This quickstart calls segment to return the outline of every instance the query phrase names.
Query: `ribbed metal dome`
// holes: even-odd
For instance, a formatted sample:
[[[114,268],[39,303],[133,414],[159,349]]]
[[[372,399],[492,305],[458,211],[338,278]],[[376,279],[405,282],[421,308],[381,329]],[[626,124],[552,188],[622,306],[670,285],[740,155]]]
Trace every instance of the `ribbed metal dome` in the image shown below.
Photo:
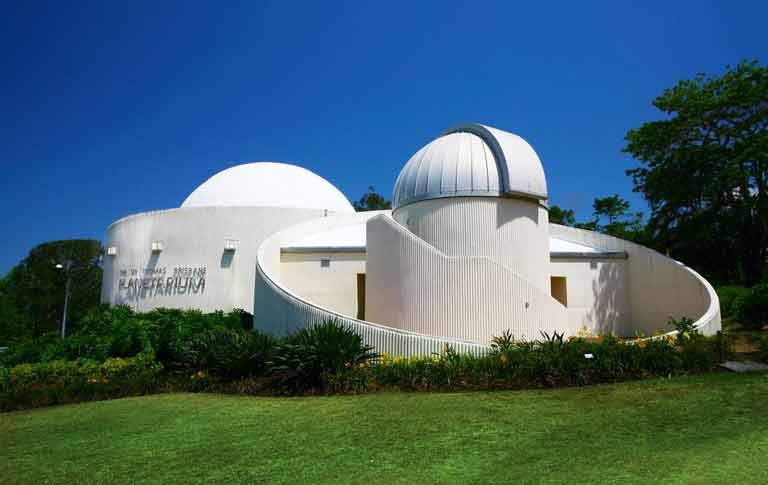
[[[542,201],[547,199],[546,181],[542,164],[532,147],[522,138],[514,134],[479,124],[464,124],[451,129],[421,149],[407,161],[396,182],[393,193],[393,209],[422,200],[459,196],[524,197]]]

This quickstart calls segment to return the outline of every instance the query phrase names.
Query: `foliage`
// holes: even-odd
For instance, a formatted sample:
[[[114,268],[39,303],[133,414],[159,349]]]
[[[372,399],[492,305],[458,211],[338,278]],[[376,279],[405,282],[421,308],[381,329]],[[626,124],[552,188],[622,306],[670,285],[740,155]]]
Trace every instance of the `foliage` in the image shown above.
[[[590,384],[706,370],[712,369],[719,361],[721,341],[714,337],[698,336],[679,345],[676,339],[660,338],[627,342],[608,335],[591,338],[566,338],[560,333],[542,334],[540,341],[517,341],[508,331],[502,335],[493,339],[492,351],[486,355],[457,354],[449,348],[432,357],[394,358],[384,355],[376,365],[370,367],[373,383],[379,386],[409,390],[553,387]]]
[[[768,67],[758,65],[757,61],[744,61],[717,78],[699,74],[694,79],[681,81],[654,100],[653,104],[666,115],[664,119],[647,123],[627,133],[625,150],[641,162],[640,167],[629,170],[637,191],[643,194],[651,208],[649,230],[656,247],[722,281],[738,281],[750,285],[760,281],[764,271],[768,247]]]
[[[575,221],[575,215],[573,209],[564,209],[556,205],[551,205],[548,210],[549,214],[549,222],[568,226],[574,226],[576,222]]]
[[[760,330],[764,325],[768,324],[768,282],[764,282],[753,287],[745,295],[741,296],[736,307],[736,319],[744,328],[752,330]]]
[[[62,359],[68,360],[85,358],[102,361],[108,357],[128,357],[143,353],[153,354],[165,366],[172,366],[188,348],[188,343],[193,337],[213,328],[241,330],[244,311],[237,310],[228,313],[216,312],[206,314],[193,310],[158,309],[145,313],[138,313],[125,306],[102,306],[90,310],[81,320],[79,327],[64,340],[54,333],[11,343],[7,352],[0,355],[0,361],[6,365],[40,362]]]
[[[493,336],[491,340],[491,347],[494,352],[504,352],[510,350],[515,346],[517,342],[513,334],[510,329],[505,329],[500,336]]]
[[[384,210],[391,209],[391,202],[387,200],[380,194],[376,192],[374,186],[369,186],[368,191],[357,201],[353,203],[354,209],[359,212],[365,211]]]
[[[61,360],[32,364],[22,364],[9,368],[0,366],[0,410],[8,410],[84,401],[144,394],[155,390],[162,367],[151,355],[141,354],[131,358],[108,358],[102,363],[87,359],[82,359],[67,361]]]
[[[267,364],[271,359],[276,343],[275,339],[268,335],[258,332],[218,326],[203,331],[194,335],[183,343],[178,350],[176,360],[173,364],[176,369],[187,371],[207,371],[222,380],[229,381],[262,375],[267,371]]]
[[[78,333],[63,340],[54,334],[15,343],[1,358],[6,369],[36,369],[32,376],[41,376],[40,388],[46,390],[43,397],[30,399],[44,403],[71,402],[78,399],[95,399],[95,394],[49,394],[58,384],[46,380],[52,369],[65,368],[65,374],[82,375],[108,363],[129,361],[152,362],[163,368],[162,383],[167,390],[298,394],[363,392],[371,388],[394,388],[410,390],[551,387],[587,384],[708,370],[724,355],[725,342],[692,332],[692,320],[684,319],[670,321],[686,337],[625,342],[610,335],[567,338],[561,333],[543,333],[537,341],[516,340],[509,330],[494,339],[487,355],[459,354],[451,345],[430,356],[409,358],[379,356],[350,328],[336,321],[326,321],[301,330],[280,341],[259,333],[241,329],[241,312],[203,314],[197,311],[159,310],[141,314],[124,307],[103,307],[89,313],[83,320]],[[129,374],[126,392],[137,392]],[[108,397],[120,392],[116,390],[97,395]],[[111,384],[120,387],[120,378],[115,378]],[[74,379],[73,390],[83,389]]]
[[[616,194],[600,198],[595,198],[593,202],[593,209],[592,220],[575,224],[577,228],[600,232],[616,237],[640,243],[645,243],[645,228],[642,222],[642,213],[629,213],[630,203]]]
[[[724,321],[728,321],[729,322],[736,317],[744,297],[750,294],[750,289],[746,287],[738,285],[726,285],[722,286],[717,286],[716,291],[720,304],[721,315]]]
[[[310,327],[302,329],[287,338],[277,347],[272,367],[279,380],[279,384],[291,393],[322,391],[347,387],[343,378],[349,377],[354,381],[361,380],[356,369],[366,365],[377,356],[372,347],[364,344],[360,336],[350,328],[334,320],[327,320]],[[362,384],[358,383],[354,387],[358,387]]]
[[[549,218],[550,222],[603,233],[642,244],[648,244],[646,231],[643,222],[643,216],[641,212],[629,213],[630,203],[617,195],[612,195],[607,197],[595,198],[593,202],[593,211],[591,220],[576,222],[575,214],[572,209],[564,209],[558,206],[554,205],[549,208]]]
[[[71,293],[68,310],[68,320],[72,329],[83,315],[99,304],[102,273],[100,262],[102,247],[97,240],[63,240],[43,243],[32,249],[27,257],[9,272],[0,286],[0,337],[18,332],[20,324],[25,327],[24,335],[40,336],[60,328],[63,309],[65,287],[67,278],[72,278]],[[64,264],[70,260],[72,266],[68,269],[56,269],[55,264]]]
[[[674,328],[678,333],[678,341],[682,341],[690,339],[696,336],[698,332],[695,326],[695,321],[690,318],[686,317],[682,317],[677,319],[670,317],[668,324]]]
[[[0,347],[8,343],[29,338],[31,333],[31,329],[27,318],[25,314],[19,311],[14,298],[9,292],[10,278],[6,276],[0,279]]]

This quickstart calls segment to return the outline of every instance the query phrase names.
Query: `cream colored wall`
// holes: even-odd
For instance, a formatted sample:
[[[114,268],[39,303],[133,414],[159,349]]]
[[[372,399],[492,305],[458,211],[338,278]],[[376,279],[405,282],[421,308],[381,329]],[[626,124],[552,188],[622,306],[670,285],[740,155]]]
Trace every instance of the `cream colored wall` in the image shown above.
[[[363,321],[338,312],[301,297],[282,281],[281,247],[287,243],[315,233],[352,224],[357,224],[377,215],[390,213],[387,211],[377,211],[320,218],[292,226],[272,235],[263,241],[257,252],[254,297],[254,328],[278,335],[284,335],[328,319],[334,319],[352,328],[359,333],[366,344],[371,345],[379,352],[386,352],[392,355],[429,355],[439,351],[448,343],[460,352],[484,353],[488,350],[487,345],[456,339],[438,338],[397,329],[369,321]]]
[[[683,264],[640,245],[602,234],[574,228],[551,224],[550,231],[554,237],[609,251],[625,251],[628,256],[625,269],[626,289],[629,311],[629,321],[633,332],[637,330],[647,335],[659,330],[668,331],[672,329],[666,324],[669,318],[689,317],[695,320],[699,329],[706,334],[712,334],[721,329],[719,301],[713,288],[703,277]],[[610,300],[610,295],[601,295],[600,300]],[[610,284],[605,287],[610,290]]]
[[[628,264],[626,260],[604,259],[597,259],[555,258],[550,265],[550,276],[562,276],[566,278],[567,295],[569,311],[582,310],[582,324],[592,331],[601,333],[614,332],[620,335],[632,336],[631,311],[628,290]]]
[[[282,253],[281,258],[281,267],[280,271],[282,283],[296,294],[304,299],[342,314],[354,317],[357,315],[357,274],[366,272],[365,253],[362,251],[358,253],[335,252],[319,253]],[[330,259],[330,267],[321,266],[321,259]]]
[[[416,236],[390,217],[381,214],[367,223],[367,281],[366,312],[369,320],[397,328],[428,335],[465,340],[487,344],[491,338],[509,329],[518,337],[538,338],[540,331],[564,331],[568,334],[577,333],[582,311],[569,311],[545,292],[509,269],[483,256],[475,257],[448,256]],[[549,267],[542,270],[548,286]]]
[[[480,197],[453,197],[427,200],[407,205],[393,211],[392,217],[414,234],[449,257],[485,257],[513,271],[542,291],[549,292],[549,281],[547,271],[549,260],[548,211],[534,201],[514,198]]]
[[[191,207],[136,214],[121,219],[108,226],[105,247],[117,247],[117,256],[104,256],[101,299],[104,303],[128,305],[141,312],[160,307],[199,309],[205,311],[243,309],[252,313],[256,254],[258,247],[265,238],[281,229],[305,220],[321,217],[325,212],[317,210],[239,207]],[[199,291],[157,291],[153,288],[142,288],[139,292],[120,289],[121,271],[136,270],[141,278],[152,284],[152,279],[162,277],[164,281],[171,277],[176,268],[205,268],[205,286]],[[239,240],[236,252],[224,252],[225,239]],[[152,253],[151,246],[153,241],[162,241],[164,246],[160,253]],[[158,273],[165,268],[165,274]]]

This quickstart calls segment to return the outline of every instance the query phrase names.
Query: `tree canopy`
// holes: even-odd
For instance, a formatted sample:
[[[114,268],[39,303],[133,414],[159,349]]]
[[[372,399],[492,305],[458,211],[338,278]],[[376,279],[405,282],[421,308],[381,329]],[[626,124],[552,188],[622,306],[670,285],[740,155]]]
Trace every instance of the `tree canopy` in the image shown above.
[[[357,201],[353,203],[354,209],[359,212],[363,211],[384,210],[391,209],[391,202],[385,199],[381,194],[377,193],[373,186],[369,186],[368,191]]]
[[[616,194],[610,196],[594,199],[593,204],[592,220],[577,222],[573,209],[564,209],[556,205],[549,206],[549,218],[550,222],[603,233],[636,242],[645,243],[645,231],[642,221],[642,213],[630,213],[630,203]]]
[[[716,78],[700,74],[693,79],[682,81],[665,91],[652,102],[665,116],[660,120],[645,123],[627,133],[625,151],[640,161],[640,166],[626,171],[633,179],[636,191],[642,193],[651,208],[648,229],[656,245],[721,281],[734,280],[749,284],[759,281],[764,275],[768,237],[768,69],[754,61],[744,61]]]
[[[68,276],[72,278],[71,292],[68,314],[71,321],[75,322],[91,308],[99,304],[102,273],[100,262],[102,250],[100,242],[95,240],[63,240],[43,243],[32,249],[29,254],[0,281],[0,338],[10,339],[20,336],[15,334],[21,332],[36,336],[58,329],[62,315],[66,280]],[[56,268],[56,264],[66,265],[67,260],[72,262],[70,268]]]
[[[569,226],[574,226],[576,222],[575,221],[575,215],[573,210],[569,209],[564,209],[556,205],[551,205],[548,210],[549,212],[549,221],[552,223],[564,225]]]

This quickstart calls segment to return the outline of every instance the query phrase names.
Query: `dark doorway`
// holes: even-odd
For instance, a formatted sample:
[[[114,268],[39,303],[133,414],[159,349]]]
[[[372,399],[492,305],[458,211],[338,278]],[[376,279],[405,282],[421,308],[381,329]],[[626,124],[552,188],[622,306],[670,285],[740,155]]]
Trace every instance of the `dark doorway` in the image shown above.
[[[357,318],[361,320],[365,320],[365,295],[366,275],[363,273],[357,273]]]

